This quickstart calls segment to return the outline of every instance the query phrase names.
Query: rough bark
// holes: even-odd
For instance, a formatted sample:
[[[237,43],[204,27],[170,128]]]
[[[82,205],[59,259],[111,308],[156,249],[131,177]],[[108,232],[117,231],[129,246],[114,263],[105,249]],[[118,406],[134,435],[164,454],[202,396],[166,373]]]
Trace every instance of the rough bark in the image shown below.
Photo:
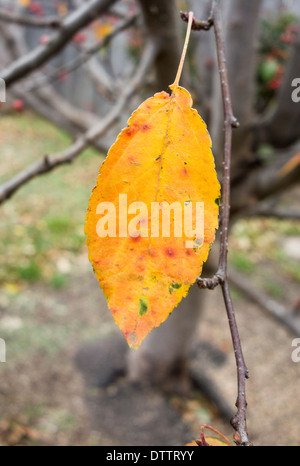
[[[144,18],[147,33],[151,39],[158,42],[160,47],[160,51],[155,62],[156,82],[158,91],[164,90],[169,91],[169,85],[173,83],[179,62],[180,56],[179,24],[179,13],[174,0],[140,0],[140,3]]]

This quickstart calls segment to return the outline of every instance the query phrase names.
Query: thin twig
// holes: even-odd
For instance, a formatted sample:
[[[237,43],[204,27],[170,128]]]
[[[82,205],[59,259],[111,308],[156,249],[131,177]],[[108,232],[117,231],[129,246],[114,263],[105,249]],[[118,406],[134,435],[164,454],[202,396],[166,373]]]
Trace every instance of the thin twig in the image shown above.
[[[54,17],[39,17],[26,15],[15,12],[7,11],[0,9],[0,21],[3,21],[7,23],[12,23],[24,26],[29,26],[41,28],[47,27],[53,29],[59,29],[62,25],[62,19],[58,17],[52,16]]]
[[[132,80],[128,83],[119,99],[109,112],[106,117],[93,126],[81,136],[68,148],[64,151],[50,156],[46,156],[41,160],[31,165],[19,173],[9,181],[0,186],[0,204],[6,201],[24,185],[38,176],[49,172],[61,165],[70,163],[86,148],[91,145],[107,131],[111,126],[115,122],[119,119],[125,106],[134,93],[140,88],[149,69],[155,59],[158,49],[158,44],[152,41],[147,44],[139,65]]]
[[[248,378],[248,370],[245,363],[242,349],[228,282],[227,258],[228,252],[228,243],[230,212],[230,175],[231,163],[232,127],[238,127],[238,123],[233,114],[228,80],[228,76],[226,63],[225,48],[222,24],[220,0],[214,0],[212,14],[217,48],[218,62],[221,83],[225,122],[224,151],[224,160],[222,184],[221,216],[220,249],[219,271],[224,278],[224,282],[221,285],[230,328],[234,349],[237,367],[238,395],[236,403],[237,409],[237,413],[231,421],[232,425],[239,435],[240,444],[245,445],[250,445],[247,432],[246,413],[245,379]]]
[[[245,391],[245,381],[248,377],[248,370],[245,363],[240,340],[239,333],[229,287],[228,279],[227,277],[221,286],[229,323],[236,361],[238,393],[236,403],[237,411],[235,415],[231,420],[232,425],[238,435],[235,438],[236,443],[240,445],[248,446],[252,445],[248,438],[247,427],[247,420],[246,413],[247,405]]]
[[[239,126],[233,112],[229,87],[225,51],[224,37],[222,25],[220,0],[213,0],[211,16],[208,23],[214,26],[215,37],[222,94],[225,121],[224,126],[224,144],[223,165],[222,188],[222,196],[220,208],[220,241],[219,264],[218,271],[212,279],[203,279],[199,278],[197,282],[199,286],[212,289],[220,284],[222,288],[223,296],[227,314],[235,355],[237,371],[238,393],[236,404],[237,412],[231,421],[232,425],[236,431],[235,439],[236,443],[247,446],[251,444],[248,438],[246,416],[246,410],[247,404],[245,394],[245,379],[248,378],[248,370],[245,364],[236,319],[229,288],[227,259],[228,251],[228,241],[230,214],[230,180],[231,158],[232,136],[232,129]]]

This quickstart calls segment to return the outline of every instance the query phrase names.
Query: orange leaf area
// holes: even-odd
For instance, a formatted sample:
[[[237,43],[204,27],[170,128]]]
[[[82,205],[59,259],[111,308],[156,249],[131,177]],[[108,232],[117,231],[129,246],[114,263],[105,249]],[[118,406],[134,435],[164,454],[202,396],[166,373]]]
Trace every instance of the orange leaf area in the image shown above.
[[[194,446],[192,447],[199,446],[231,446],[231,445],[227,437],[215,428],[205,424],[201,426],[201,436],[199,439],[195,440],[190,443],[186,444],[186,446]],[[204,430],[207,429],[217,434],[220,437],[206,437],[204,434]]]
[[[151,330],[160,325],[187,294],[190,287],[201,273],[203,264],[206,260],[218,225],[218,199],[220,195],[220,187],[217,177],[211,147],[211,140],[205,124],[195,109],[191,108],[192,100],[188,90],[172,85],[172,95],[161,92],[146,100],[132,115],[128,122],[128,127],[121,132],[101,167],[96,187],[90,199],[85,228],[90,259],[116,323],[121,329],[131,348],[136,349]],[[114,235],[99,237],[99,230],[105,218],[99,204],[105,202],[111,203],[117,219],[110,225]],[[196,218],[196,203],[203,203],[203,231],[202,238],[195,232]],[[184,208],[189,205],[193,206],[192,230],[180,229],[180,219],[184,223]],[[165,234],[161,223],[153,235],[154,216],[169,216],[169,234]],[[171,209],[173,203],[182,207],[181,213]],[[127,220],[126,233],[131,230],[135,234],[124,234],[124,224]],[[159,206],[159,213],[153,210],[153,205]]]

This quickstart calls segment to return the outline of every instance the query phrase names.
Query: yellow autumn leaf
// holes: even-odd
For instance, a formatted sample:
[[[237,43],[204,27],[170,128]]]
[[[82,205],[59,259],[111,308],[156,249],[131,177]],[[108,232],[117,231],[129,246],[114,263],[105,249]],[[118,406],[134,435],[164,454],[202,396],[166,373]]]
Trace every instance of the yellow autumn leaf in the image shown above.
[[[57,2],[57,12],[59,16],[66,16],[68,13],[68,6],[67,4],[63,2],[59,2],[58,4]]]
[[[218,224],[218,206],[216,201],[220,195],[220,186],[217,178],[211,147],[211,140],[205,124],[195,109],[192,109],[192,100],[188,90],[178,86],[178,76],[171,87],[172,93],[160,92],[143,102],[128,121],[128,127],[121,132],[100,169],[97,185],[91,196],[85,226],[90,260],[115,320],[132,348],[136,349],[151,330],[160,325],[187,294],[190,287],[201,273],[202,267],[207,258]]]
[[[93,24],[93,28],[94,34],[96,39],[100,40],[104,38],[112,32],[113,28],[112,24],[105,22],[104,23],[99,21],[98,21]]]
[[[30,6],[31,2],[31,0],[17,0],[18,3],[21,7],[26,8]]]

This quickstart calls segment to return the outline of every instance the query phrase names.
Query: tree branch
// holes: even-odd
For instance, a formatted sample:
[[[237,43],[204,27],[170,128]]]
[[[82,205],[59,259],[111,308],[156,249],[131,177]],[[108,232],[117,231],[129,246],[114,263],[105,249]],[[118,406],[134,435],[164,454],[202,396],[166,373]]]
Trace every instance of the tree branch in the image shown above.
[[[203,30],[208,31],[213,25],[213,21],[211,17],[206,21],[204,20],[197,20],[194,18],[193,17],[192,30],[197,31]],[[180,14],[182,20],[186,22],[188,22],[188,13],[181,11]]]
[[[294,146],[276,153],[268,164],[263,166],[257,167],[232,186],[232,211],[233,215],[237,215],[241,214],[255,206],[259,202],[290,187],[294,184],[299,183],[300,177],[300,142],[297,142]]]
[[[24,26],[29,26],[41,28],[48,27],[46,28],[59,29],[62,25],[62,19],[58,17],[45,17],[47,18],[25,15],[19,14],[15,12],[7,11],[0,9],[0,21],[3,21],[7,23],[12,23]]]
[[[222,25],[220,0],[213,0],[212,9],[212,13],[209,21],[213,23],[214,28],[222,95],[225,124],[224,122],[224,129],[225,133],[224,138],[223,167],[222,186],[222,194],[220,210],[220,218],[221,222],[220,231],[220,241],[219,264],[218,271],[212,280],[198,278],[197,283],[202,287],[213,287],[219,284],[221,285],[234,349],[237,369],[238,392],[236,404],[237,408],[237,412],[230,422],[236,431],[235,439],[238,444],[247,446],[251,444],[248,438],[246,418],[246,410],[247,404],[245,396],[245,380],[248,376],[248,370],[245,364],[237,325],[229,288],[228,279],[228,269],[227,264],[230,209],[230,182],[231,160],[232,134],[232,128],[239,125],[233,114],[230,92],[229,88],[227,67],[226,63],[224,37]]]
[[[107,46],[111,41],[115,37],[121,32],[129,27],[134,24],[137,18],[137,15],[133,15],[128,17],[123,20],[107,35],[105,37],[89,47],[83,48],[80,54],[73,59],[66,63],[63,68],[64,72],[69,73],[76,71],[82,65],[87,62],[102,48]],[[38,86],[41,87],[54,82],[60,78],[61,68],[51,73],[46,76],[42,76],[38,79],[30,80],[29,84],[24,86],[26,86],[26,91],[36,90]]]
[[[229,273],[229,279],[232,284],[246,295],[252,301],[259,305],[269,316],[276,319],[279,323],[284,325],[293,335],[298,336],[300,335],[300,320],[295,317],[292,312],[287,310],[284,306],[273,300],[267,295],[263,292],[259,290],[253,285],[249,284],[249,279],[241,275],[241,273],[231,269]]]
[[[46,44],[40,45],[23,57],[21,57],[7,68],[1,72],[0,76],[6,83],[7,88],[20,79],[26,76],[31,72],[40,67],[63,48],[67,45],[67,44],[79,30],[86,26],[109,8],[117,0],[89,0],[89,2],[85,4],[79,9],[75,11],[65,18],[60,29]]]
[[[118,101],[109,112],[106,117],[93,126],[81,136],[66,150],[51,156],[46,156],[41,160],[33,164],[18,174],[8,182],[3,184],[0,188],[0,204],[7,200],[23,186],[36,177],[49,172],[61,165],[70,163],[87,147],[92,144],[106,132],[110,128],[111,124],[118,120],[126,104],[131,97],[143,83],[144,78],[155,58],[158,50],[157,44],[150,41],[146,47],[139,65],[132,80],[128,83]]]

